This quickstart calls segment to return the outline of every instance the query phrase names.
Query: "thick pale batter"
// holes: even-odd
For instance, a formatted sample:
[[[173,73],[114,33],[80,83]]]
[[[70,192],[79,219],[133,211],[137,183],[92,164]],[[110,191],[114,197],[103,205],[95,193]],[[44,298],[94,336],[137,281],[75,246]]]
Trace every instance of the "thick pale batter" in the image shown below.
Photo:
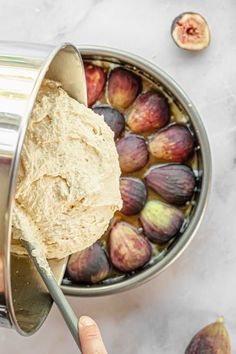
[[[25,252],[23,248],[17,240],[21,238],[29,239],[36,238],[42,243],[47,258],[61,258],[90,246],[105,232],[115,211],[120,209],[122,205],[119,188],[120,169],[113,134],[102,118],[67,95],[57,82],[46,80],[43,84],[38,95],[29,124],[21,157],[13,214],[13,251],[19,253]]]

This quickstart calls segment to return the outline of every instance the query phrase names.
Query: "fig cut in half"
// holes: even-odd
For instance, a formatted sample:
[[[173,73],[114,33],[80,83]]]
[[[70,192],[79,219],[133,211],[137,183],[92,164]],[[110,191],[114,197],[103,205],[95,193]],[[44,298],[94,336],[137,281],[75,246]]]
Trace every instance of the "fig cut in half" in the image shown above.
[[[171,32],[172,37],[174,41],[180,48],[192,51],[199,51],[203,49],[208,47],[210,43],[210,32],[208,24],[204,18],[200,14],[192,12],[185,12],[176,17],[172,23]]]

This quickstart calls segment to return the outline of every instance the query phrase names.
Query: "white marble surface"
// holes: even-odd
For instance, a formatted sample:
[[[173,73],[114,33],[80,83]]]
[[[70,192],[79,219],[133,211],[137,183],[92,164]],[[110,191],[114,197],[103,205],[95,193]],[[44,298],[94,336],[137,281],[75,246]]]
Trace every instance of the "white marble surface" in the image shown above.
[[[159,277],[139,288],[119,295],[94,299],[70,298],[71,303],[79,315],[88,313],[100,323],[109,354],[147,354],[152,353],[181,354],[193,333],[205,324],[214,320],[220,314],[224,315],[232,338],[233,352],[236,352],[236,321],[235,317],[236,303],[236,279],[235,275],[236,263],[236,164],[236,45],[235,22],[236,4],[235,0],[211,0],[205,1],[185,0],[174,1],[170,0],[119,0],[56,0],[0,0],[0,38],[5,39],[57,43],[67,40],[75,43],[108,45],[134,52],[154,62],[174,77],[188,93],[198,107],[208,132],[212,150],[213,162],[213,187],[206,217],[196,237],[180,259]],[[74,353],[78,352],[57,310],[54,308],[42,329],[32,338],[24,338],[10,330],[0,329],[0,353],[5,354],[54,354]],[[211,27],[212,41],[210,48],[204,52],[194,54],[182,51],[173,45],[169,32],[171,21],[176,15],[187,10],[199,11],[206,17]]]

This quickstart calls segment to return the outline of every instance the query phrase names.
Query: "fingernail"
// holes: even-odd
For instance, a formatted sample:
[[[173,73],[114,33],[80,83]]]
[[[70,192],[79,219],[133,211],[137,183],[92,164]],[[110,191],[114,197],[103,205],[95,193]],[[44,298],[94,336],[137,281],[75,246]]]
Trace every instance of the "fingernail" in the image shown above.
[[[90,317],[86,316],[82,316],[81,318],[80,316],[79,325],[80,325],[84,327],[94,325],[95,323]]]

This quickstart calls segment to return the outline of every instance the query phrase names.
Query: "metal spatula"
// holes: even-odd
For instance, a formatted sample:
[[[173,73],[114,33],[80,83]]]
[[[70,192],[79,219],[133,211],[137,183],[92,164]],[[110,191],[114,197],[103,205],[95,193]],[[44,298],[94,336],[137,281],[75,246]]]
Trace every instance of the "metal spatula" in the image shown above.
[[[65,321],[76,343],[81,351],[78,329],[78,319],[59,286],[53,274],[45,257],[43,259],[43,267],[42,264],[42,260],[38,260],[38,253],[35,249],[34,245],[28,241],[22,240],[23,243],[28,253],[35,265],[50,294],[55,302]]]

